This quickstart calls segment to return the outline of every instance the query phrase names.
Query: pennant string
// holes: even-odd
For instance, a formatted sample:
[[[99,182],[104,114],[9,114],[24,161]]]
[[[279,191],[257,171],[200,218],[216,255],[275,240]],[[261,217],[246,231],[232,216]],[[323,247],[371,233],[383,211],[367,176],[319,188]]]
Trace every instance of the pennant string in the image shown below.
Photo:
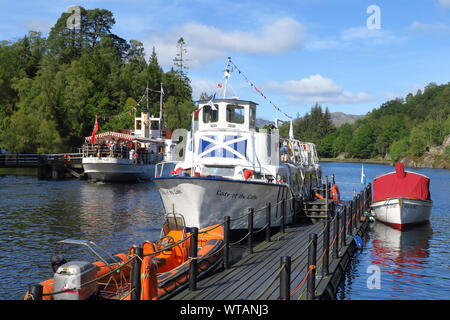
[[[232,62],[231,58],[228,58],[228,62],[232,64],[233,68],[237,70],[239,74],[241,74],[246,82],[252,87],[254,88],[256,92],[260,93],[262,97],[272,105],[275,109],[276,110],[285,115],[287,118],[292,119],[292,117],[283,111],[273,103],[272,102],[270,99],[268,99],[266,95],[260,90],[250,81],[248,79],[244,73]]]

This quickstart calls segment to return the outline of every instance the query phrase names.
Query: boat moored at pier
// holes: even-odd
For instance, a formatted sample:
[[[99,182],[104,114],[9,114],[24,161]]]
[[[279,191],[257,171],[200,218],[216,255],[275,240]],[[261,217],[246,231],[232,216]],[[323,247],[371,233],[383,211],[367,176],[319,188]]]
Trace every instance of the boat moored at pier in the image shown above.
[[[166,212],[180,213],[185,217],[187,226],[201,228],[212,224],[224,222],[224,216],[231,216],[231,230],[247,228],[247,219],[236,219],[247,213],[250,207],[257,211],[266,207],[269,202],[272,206],[271,226],[279,226],[282,207],[282,202],[293,210],[300,200],[308,199],[313,196],[312,189],[321,184],[321,170],[314,144],[293,139],[292,122],[289,138],[282,138],[279,133],[278,120],[267,128],[257,128],[255,124],[257,103],[237,98],[225,98],[226,85],[224,85],[224,98],[199,101],[198,108],[192,115],[191,130],[186,135],[183,157],[176,162],[170,174],[155,177],[154,181],[160,193]],[[264,215],[255,213],[254,228],[262,228],[266,223]],[[285,222],[290,223],[293,217],[287,214]]]
[[[426,176],[409,171],[405,171],[402,163],[397,163],[395,172],[380,175],[375,178],[373,184],[373,201],[371,206],[374,212],[375,218],[379,221],[389,225],[400,230],[409,227],[429,221],[430,216],[433,203],[430,196],[429,187],[430,179]]]

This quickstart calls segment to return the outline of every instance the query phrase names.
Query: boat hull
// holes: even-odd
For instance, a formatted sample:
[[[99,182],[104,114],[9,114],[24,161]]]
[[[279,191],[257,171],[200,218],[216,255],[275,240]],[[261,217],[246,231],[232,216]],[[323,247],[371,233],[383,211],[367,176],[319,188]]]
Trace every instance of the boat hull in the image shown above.
[[[376,220],[382,222],[400,230],[405,228],[424,223],[428,221],[431,213],[432,204],[432,200],[421,200],[398,197],[387,199],[382,201],[374,202],[371,206],[374,212]]]
[[[134,164],[130,159],[108,158],[83,158],[83,165],[84,171],[90,180],[99,181],[111,182],[130,181],[149,180],[154,177],[155,168],[155,164]]]
[[[223,223],[225,215],[231,217],[231,230],[248,229],[248,220],[246,216],[249,208],[254,208],[254,228],[263,228],[266,224],[265,206],[271,202],[271,227],[280,225],[281,207],[280,200],[291,198],[290,191],[288,185],[228,179],[216,177],[165,177],[153,179],[160,193],[166,212],[173,212],[183,214],[187,227],[203,228],[210,225]],[[290,223],[293,217],[288,213],[285,217],[285,223]],[[292,205],[292,199],[286,202],[286,212],[293,212],[287,208]]]

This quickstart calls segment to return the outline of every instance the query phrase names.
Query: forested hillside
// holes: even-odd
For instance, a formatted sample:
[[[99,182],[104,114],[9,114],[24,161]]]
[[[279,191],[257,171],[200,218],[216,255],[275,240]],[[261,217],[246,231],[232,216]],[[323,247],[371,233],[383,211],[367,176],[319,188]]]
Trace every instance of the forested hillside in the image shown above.
[[[415,157],[421,157],[432,147],[441,145],[445,137],[450,134],[450,83],[442,85],[431,83],[424,88],[424,92],[419,91],[414,95],[410,93],[404,98],[400,98],[388,101],[370,112],[363,118],[358,120],[353,124],[344,124],[337,128],[331,123],[328,108],[324,112],[320,105],[315,105],[307,115],[295,121],[294,128],[294,134],[297,139],[316,142],[320,156],[334,158],[340,155],[346,158],[372,159],[381,158],[392,159],[396,161],[406,156]],[[288,126],[286,123],[281,130],[282,135],[287,136]],[[448,146],[444,152],[443,157],[450,158],[450,150]]]
[[[51,30],[48,37],[44,38],[39,32],[31,31],[18,41],[0,41],[0,146],[7,148],[9,153],[41,153],[67,152],[80,147],[84,137],[90,135],[97,115],[101,131],[133,128],[133,106],[139,111],[146,108],[146,103],[136,106],[140,98],[144,95],[147,83],[151,90],[159,90],[162,81],[165,94],[164,99],[164,117],[168,126],[179,127],[188,127],[190,118],[186,116],[195,108],[191,98],[192,88],[183,68],[177,68],[177,63],[169,72],[164,72],[158,64],[157,56],[154,50],[146,62],[143,44],[135,40],[126,40],[110,31],[115,22],[112,12],[102,9],[85,10],[81,8],[81,29],[67,29],[67,23],[70,13],[63,13]],[[152,114],[159,117],[159,93],[151,93],[149,107]]]

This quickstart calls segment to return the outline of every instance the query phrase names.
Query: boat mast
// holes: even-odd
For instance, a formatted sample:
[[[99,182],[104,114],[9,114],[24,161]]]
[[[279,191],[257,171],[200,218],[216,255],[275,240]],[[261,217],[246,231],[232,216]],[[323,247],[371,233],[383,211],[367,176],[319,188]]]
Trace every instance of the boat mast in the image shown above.
[[[163,86],[162,88],[163,83],[160,83],[160,112],[159,129],[159,135],[161,138],[162,134],[162,102],[163,90]]]

